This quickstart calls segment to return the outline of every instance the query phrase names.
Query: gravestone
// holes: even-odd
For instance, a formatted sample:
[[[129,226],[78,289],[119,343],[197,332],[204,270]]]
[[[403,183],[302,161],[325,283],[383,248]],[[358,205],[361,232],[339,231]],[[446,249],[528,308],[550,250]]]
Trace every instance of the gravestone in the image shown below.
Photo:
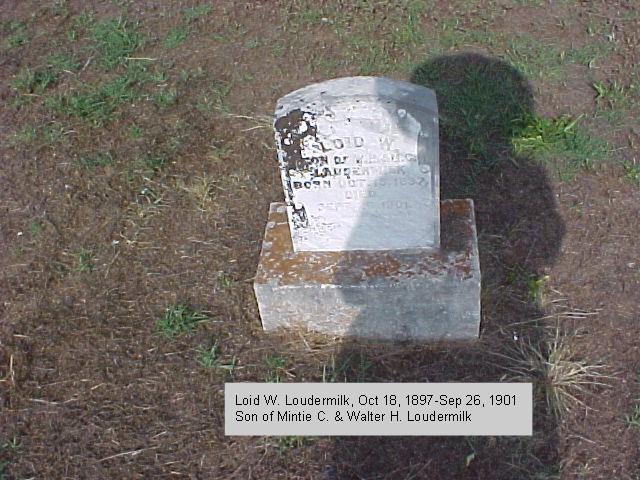
[[[280,99],[276,111],[275,127],[279,161],[294,251],[386,250],[391,249],[437,247],[439,242],[438,114],[435,93],[413,84],[380,78],[358,77],[338,79],[305,87]]]
[[[277,104],[274,125],[285,202],[271,205],[254,287],[264,330],[297,326],[333,335],[348,335],[384,339],[461,339],[478,337],[480,320],[480,276],[473,204],[472,200],[439,201],[438,115],[435,94],[431,90],[405,82],[373,77],[350,77],[313,84],[284,96]]]

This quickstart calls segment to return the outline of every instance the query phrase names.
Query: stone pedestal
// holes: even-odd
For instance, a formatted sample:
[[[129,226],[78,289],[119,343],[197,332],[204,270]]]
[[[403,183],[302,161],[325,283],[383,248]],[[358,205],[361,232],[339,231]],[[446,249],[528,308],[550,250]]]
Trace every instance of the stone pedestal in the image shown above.
[[[440,205],[441,229],[441,244],[439,249],[419,249],[328,251],[294,251],[289,226],[285,203],[272,203],[254,286],[264,330],[271,330],[280,327],[299,327],[331,335],[396,340],[474,339],[478,337],[480,324],[480,273],[473,203],[469,199],[443,201]]]

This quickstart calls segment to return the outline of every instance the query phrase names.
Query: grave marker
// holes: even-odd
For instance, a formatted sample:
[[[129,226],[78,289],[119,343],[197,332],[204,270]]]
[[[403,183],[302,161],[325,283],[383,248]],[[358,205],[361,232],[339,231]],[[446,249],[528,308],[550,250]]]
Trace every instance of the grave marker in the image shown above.
[[[254,286],[264,330],[297,326],[329,334],[398,340],[467,339],[478,337],[480,322],[480,274],[473,204],[472,200],[439,201],[438,119],[435,92],[406,82],[370,77],[351,77],[314,84],[288,94],[278,101],[274,124],[285,203],[272,203]]]
[[[369,77],[352,77],[315,84],[296,91],[280,99],[276,112],[275,128],[281,174],[294,251],[379,250],[410,248],[433,248],[439,246],[439,222],[438,121],[435,95],[431,90],[405,82]]]

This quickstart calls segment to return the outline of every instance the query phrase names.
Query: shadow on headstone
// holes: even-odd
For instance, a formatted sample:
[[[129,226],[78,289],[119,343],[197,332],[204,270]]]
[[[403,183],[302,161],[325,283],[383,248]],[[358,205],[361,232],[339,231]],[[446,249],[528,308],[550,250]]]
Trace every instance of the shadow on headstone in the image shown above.
[[[529,292],[530,280],[542,277],[557,255],[564,232],[563,222],[556,210],[555,199],[544,168],[528,159],[515,155],[511,147],[511,138],[515,122],[534,111],[531,86],[516,70],[502,61],[475,54],[458,54],[431,59],[414,70],[411,82],[436,90],[440,121],[440,171],[441,199],[472,198],[475,204],[482,278],[482,320],[480,340],[460,343],[395,343],[363,340],[355,337],[345,339],[328,375],[330,382],[497,382],[504,378],[508,361],[492,354],[508,351],[509,344],[540,335],[532,320],[543,315]],[[325,479],[484,478],[499,479],[527,478],[556,472],[558,460],[555,439],[555,423],[545,409],[545,403],[534,395],[534,436],[527,437],[333,437],[332,456],[325,473]],[[358,308],[359,313],[351,328],[352,333],[366,332],[371,307],[346,296],[344,302]],[[455,243],[455,236],[445,239],[451,233],[443,230],[441,239]]]

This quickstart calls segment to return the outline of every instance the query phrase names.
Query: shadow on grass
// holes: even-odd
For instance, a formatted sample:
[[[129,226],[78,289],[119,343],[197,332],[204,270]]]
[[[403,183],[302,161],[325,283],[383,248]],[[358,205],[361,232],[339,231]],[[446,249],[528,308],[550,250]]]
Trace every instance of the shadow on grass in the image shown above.
[[[512,348],[524,339],[536,343],[542,334],[534,319],[543,315],[535,300],[531,285],[538,285],[557,255],[564,232],[563,222],[556,211],[556,203],[544,168],[528,159],[514,155],[511,140],[517,120],[533,113],[533,97],[530,85],[515,69],[501,61],[474,54],[459,54],[431,59],[414,69],[411,81],[437,91],[440,120],[440,159],[441,199],[474,198],[482,275],[482,314],[481,339],[470,343],[422,344],[398,344],[350,339],[345,341],[336,362],[340,369],[334,381],[401,382],[504,382],[511,361],[494,355],[498,353],[513,356]],[[544,395],[534,393],[534,435],[530,437],[337,437],[333,439],[332,460],[325,473],[325,479],[522,478],[555,478],[559,470],[556,443],[556,420],[547,410]],[[365,330],[368,316],[367,306],[354,302],[361,312],[351,328],[355,332]]]

